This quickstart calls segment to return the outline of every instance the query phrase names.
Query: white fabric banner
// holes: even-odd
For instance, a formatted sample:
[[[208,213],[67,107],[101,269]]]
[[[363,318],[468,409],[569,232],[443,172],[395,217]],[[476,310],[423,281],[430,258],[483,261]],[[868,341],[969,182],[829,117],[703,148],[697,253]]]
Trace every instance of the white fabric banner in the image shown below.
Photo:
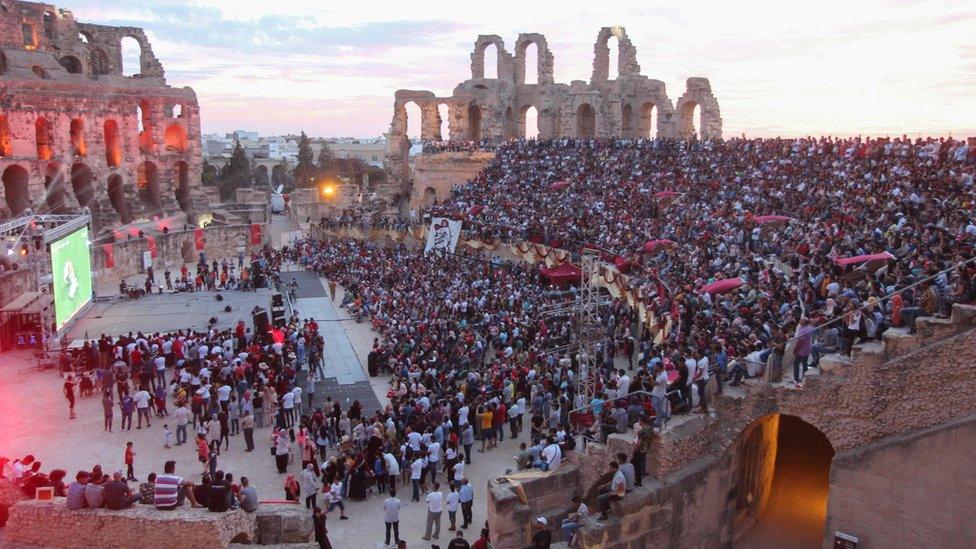
[[[425,257],[433,250],[445,251],[449,253],[454,253],[459,239],[462,223],[458,220],[452,220],[447,218],[435,217],[432,220],[424,250]]]

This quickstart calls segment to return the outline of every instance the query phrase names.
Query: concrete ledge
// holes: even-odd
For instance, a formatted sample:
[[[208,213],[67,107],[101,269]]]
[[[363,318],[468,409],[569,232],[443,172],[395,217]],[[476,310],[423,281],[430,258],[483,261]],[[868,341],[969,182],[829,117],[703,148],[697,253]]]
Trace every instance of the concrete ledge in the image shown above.
[[[155,546],[160,547],[202,548],[225,547],[232,543],[308,543],[314,536],[310,516],[294,506],[263,505],[256,514],[239,510],[217,513],[185,506],[172,511],[162,511],[148,505],[137,505],[127,510],[87,509],[72,511],[65,508],[65,498],[56,498],[53,503],[30,500],[20,502],[10,508],[10,516],[4,535],[4,542],[67,548]]]

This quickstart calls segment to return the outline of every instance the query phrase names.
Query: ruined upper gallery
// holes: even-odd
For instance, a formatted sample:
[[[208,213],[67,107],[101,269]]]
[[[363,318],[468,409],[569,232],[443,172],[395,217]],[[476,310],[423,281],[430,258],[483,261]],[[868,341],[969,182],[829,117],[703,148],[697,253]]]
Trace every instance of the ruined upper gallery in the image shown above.
[[[184,211],[192,214],[193,192],[199,189],[201,164],[199,107],[193,89],[167,86],[163,68],[153,52],[144,30],[133,27],[116,27],[76,22],[70,12],[52,5],[11,0],[0,0],[0,174],[0,218],[18,215],[29,209],[36,212],[57,212],[89,207],[97,227]],[[133,41],[140,51],[138,67],[123,65],[123,41]]]

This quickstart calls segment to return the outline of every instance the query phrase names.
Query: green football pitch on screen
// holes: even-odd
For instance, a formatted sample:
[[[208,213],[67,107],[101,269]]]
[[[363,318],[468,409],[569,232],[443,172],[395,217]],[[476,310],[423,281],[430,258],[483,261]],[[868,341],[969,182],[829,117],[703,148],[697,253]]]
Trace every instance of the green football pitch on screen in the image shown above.
[[[60,330],[74,315],[92,299],[92,279],[89,246],[89,229],[84,227],[52,243],[50,249],[54,293],[56,329]]]

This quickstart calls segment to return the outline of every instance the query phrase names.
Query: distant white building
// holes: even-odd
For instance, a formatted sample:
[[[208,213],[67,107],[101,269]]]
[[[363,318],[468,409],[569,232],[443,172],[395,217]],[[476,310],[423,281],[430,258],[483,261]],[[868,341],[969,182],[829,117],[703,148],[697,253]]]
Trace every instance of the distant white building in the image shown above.
[[[266,140],[268,158],[274,159],[297,160],[298,152],[298,142],[294,140],[287,140],[280,136],[275,136]]]
[[[327,144],[334,154],[336,158],[355,158],[360,160],[373,167],[382,168],[386,147],[385,140],[380,138],[372,139],[361,139],[339,138],[341,139],[329,140]]]

